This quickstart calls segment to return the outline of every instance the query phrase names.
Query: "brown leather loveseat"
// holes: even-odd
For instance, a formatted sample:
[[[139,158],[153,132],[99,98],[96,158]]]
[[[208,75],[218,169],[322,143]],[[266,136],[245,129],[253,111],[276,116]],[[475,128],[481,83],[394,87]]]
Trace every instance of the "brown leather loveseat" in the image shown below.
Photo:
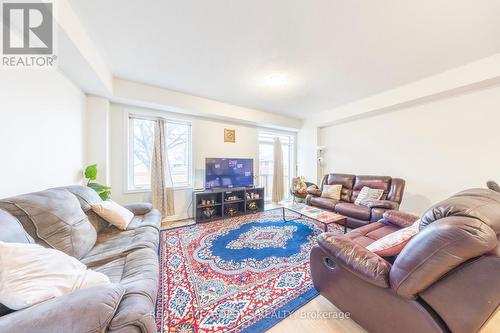
[[[466,333],[477,332],[494,313],[500,302],[500,193],[485,189],[471,189],[459,193],[433,206],[421,217],[420,230],[406,245],[392,264],[381,257],[369,251],[353,239],[332,233],[325,233],[319,236],[317,245],[311,252],[311,272],[314,285],[319,292],[344,312],[348,312],[355,321],[372,333],[385,332],[443,332]]]
[[[319,188],[315,185],[309,187],[306,199],[306,204],[317,207],[330,210],[347,217],[347,223],[349,227],[356,228],[377,221],[381,219],[385,211],[390,210],[398,210],[402,199],[405,186],[405,180],[386,176],[377,176],[342,174],[329,173],[324,176]],[[358,205],[354,203],[360,191],[365,186],[374,189],[380,189],[384,190],[381,200],[371,202],[368,206]],[[321,197],[322,190],[324,185],[338,185],[342,185],[341,197],[339,202],[333,199]]]

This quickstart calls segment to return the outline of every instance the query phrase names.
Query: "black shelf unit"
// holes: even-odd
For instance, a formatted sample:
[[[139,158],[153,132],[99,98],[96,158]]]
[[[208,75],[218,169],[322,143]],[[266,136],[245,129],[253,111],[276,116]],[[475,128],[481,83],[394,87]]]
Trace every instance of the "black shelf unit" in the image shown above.
[[[193,196],[194,218],[196,223],[214,221],[220,219],[238,216],[246,214],[260,212],[264,211],[264,203],[265,193],[263,187],[253,187],[250,188],[216,189],[212,190],[198,191],[193,192]],[[230,213],[232,207],[234,214]],[[251,209],[250,205],[256,207]]]

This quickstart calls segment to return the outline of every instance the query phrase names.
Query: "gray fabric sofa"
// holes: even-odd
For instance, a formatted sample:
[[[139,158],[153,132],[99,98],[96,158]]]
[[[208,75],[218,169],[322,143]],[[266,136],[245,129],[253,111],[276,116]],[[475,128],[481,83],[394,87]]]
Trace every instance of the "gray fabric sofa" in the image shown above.
[[[116,333],[130,333],[134,332],[151,333],[156,332],[154,309],[158,286],[159,266],[157,253],[159,240],[160,214],[147,203],[124,205],[136,215],[126,231],[122,231],[109,224],[91,210],[90,203],[102,201],[93,190],[83,186],[67,186],[0,200],[0,241],[37,243],[47,247],[53,247],[75,257],[92,269],[105,274],[110,278],[112,284],[82,290],[43,302],[23,310],[13,311],[0,304],[0,332],[75,333],[109,332]]]

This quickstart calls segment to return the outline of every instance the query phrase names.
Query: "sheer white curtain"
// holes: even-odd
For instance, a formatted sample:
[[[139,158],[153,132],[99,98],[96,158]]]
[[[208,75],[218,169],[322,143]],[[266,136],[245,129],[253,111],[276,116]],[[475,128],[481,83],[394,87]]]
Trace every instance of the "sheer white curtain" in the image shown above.
[[[174,203],[174,196],[173,183],[168,159],[167,148],[166,121],[163,119],[159,119],[155,121],[154,132],[154,141],[151,168],[151,185],[152,201],[153,207],[158,209],[164,218],[175,214]]]
[[[272,202],[278,203],[284,199],[284,186],[283,159],[282,146],[279,137],[275,137],[273,142],[274,158],[273,176],[272,197]]]

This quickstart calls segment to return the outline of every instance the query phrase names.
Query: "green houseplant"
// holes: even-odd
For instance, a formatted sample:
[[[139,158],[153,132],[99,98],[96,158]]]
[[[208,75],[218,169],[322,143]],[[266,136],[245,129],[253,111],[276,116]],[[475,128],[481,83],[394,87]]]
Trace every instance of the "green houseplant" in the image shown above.
[[[103,201],[104,200],[108,200],[111,196],[111,188],[107,186],[94,182],[97,178],[97,164],[86,166],[84,174],[86,179],[87,179],[87,186],[92,189],[96,191]]]

